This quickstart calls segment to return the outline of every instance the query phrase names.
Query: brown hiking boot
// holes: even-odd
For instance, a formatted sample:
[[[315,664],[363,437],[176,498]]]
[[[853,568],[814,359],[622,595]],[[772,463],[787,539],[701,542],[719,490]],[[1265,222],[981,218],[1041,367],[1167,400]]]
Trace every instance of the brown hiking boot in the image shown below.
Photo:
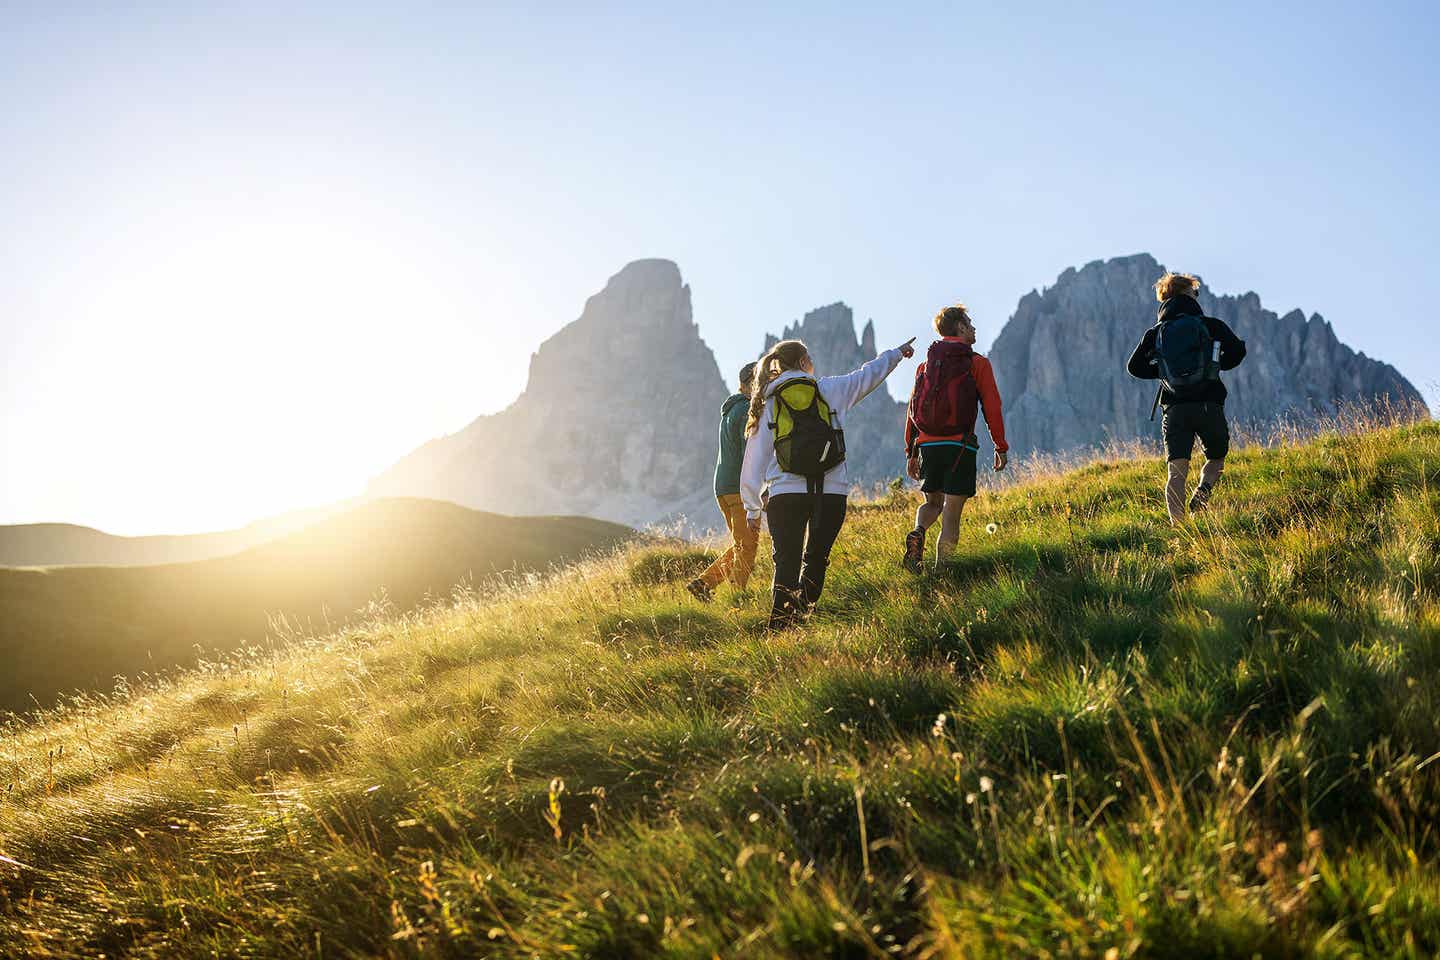
[[[1213,484],[1202,484],[1196,488],[1189,501],[1188,507],[1191,512],[1198,512],[1206,509],[1213,489]]]
[[[700,579],[698,578],[687,583],[686,588],[697,600],[707,603],[713,599],[713,589]]]
[[[905,538],[905,546],[902,565],[912,573],[920,574],[922,567],[926,534],[924,530],[916,529],[909,532]]]

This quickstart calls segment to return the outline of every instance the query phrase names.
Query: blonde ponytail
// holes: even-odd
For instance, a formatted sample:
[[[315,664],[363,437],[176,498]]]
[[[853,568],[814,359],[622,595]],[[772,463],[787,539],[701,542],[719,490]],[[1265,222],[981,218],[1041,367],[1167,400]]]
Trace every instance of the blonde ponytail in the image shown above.
[[[752,378],[749,412],[745,429],[745,436],[753,436],[758,430],[762,413],[766,400],[766,390],[770,383],[785,371],[799,369],[808,357],[808,349],[801,340],[785,340],[777,343],[757,361]]]

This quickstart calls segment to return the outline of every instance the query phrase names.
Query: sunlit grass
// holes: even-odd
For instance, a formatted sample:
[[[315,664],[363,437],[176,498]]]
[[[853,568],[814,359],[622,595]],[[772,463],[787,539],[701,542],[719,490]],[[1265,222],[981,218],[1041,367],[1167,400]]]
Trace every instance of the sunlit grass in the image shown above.
[[[1210,512],[1174,529],[1163,521],[1158,460],[1102,459],[1072,472],[1041,473],[971,504],[954,565],[915,579],[899,569],[900,542],[915,501],[899,493],[856,508],[840,540],[821,612],[803,630],[765,635],[762,590],[700,606],[682,588],[705,556],[691,548],[639,547],[567,571],[281,647],[278,653],[218,663],[117,699],[94,699],[5,730],[0,756],[0,955],[485,956],[1428,957],[1440,952],[1440,600],[1440,426],[1353,423],[1237,453]]]

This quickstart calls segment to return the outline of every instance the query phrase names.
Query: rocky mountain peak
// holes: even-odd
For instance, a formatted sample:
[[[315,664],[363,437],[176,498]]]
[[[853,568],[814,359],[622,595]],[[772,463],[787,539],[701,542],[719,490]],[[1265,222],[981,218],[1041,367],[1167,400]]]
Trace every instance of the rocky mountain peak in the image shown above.
[[[677,514],[712,509],[711,475],[715,457],[715,418],[727,392],[715,361],[693,320],[690,291],[673,261],[641,260],[629,264],[588,300],[580,317],[543,342],[531,359],[529,380],[521,396],[501,413],[478,418],[460,432],[423,445],[370,484],[369,496],[425,496],[509,514],[582,514],[639,526],[670,520]]]
[[[786,325],[779,337],[767,333],[763,349],[767,350],[780,340],[798,339],[806,343],[817,370],[821,375],[839,374],[851,371],[877,355],[873,320],[867,322],[860,336],[856,336],[853,310],[843,302],[837,302],[808,311],[798,323]],[[886,390],[883,385],[877,393]]]
[[[678,266],[667,259],[636,260],[611,277],[602,290],[588,298],[581,316],[542,343],[532,358],[526,391],[517,404],[541,403],[549,408],[549,399],[581,391],[624,397],[636,392],[665,393],[665,382],[678,363],[681,369],[715,367],[713,357],[701,338],[693,317],[690,288],[683,283]],[[647,357],[666,357],[668,362],[646,377],[635,377],[635,361]]]
[[[662,323],[681,319],[681,306],[683,301],[683,320],[689,322],[689,289],[683,282],[679,268],[673,261],[662,259],[643,259],[631,262],[610,278],[603,289],[587,299],[582,317],[598,323]]]

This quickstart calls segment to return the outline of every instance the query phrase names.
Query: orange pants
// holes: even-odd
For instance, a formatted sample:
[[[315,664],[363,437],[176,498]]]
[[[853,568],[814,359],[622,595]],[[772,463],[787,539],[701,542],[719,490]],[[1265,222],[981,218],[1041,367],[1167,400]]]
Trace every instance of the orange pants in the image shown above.
[[[717,496],[717,502],[727,524],[732,540],[731,544],[701,575],[699,579],[712,589],[728,578],[737,589],[745,589],[752,571],[758,544],[758,534],[750,529],[741,499],[737,493]]]

